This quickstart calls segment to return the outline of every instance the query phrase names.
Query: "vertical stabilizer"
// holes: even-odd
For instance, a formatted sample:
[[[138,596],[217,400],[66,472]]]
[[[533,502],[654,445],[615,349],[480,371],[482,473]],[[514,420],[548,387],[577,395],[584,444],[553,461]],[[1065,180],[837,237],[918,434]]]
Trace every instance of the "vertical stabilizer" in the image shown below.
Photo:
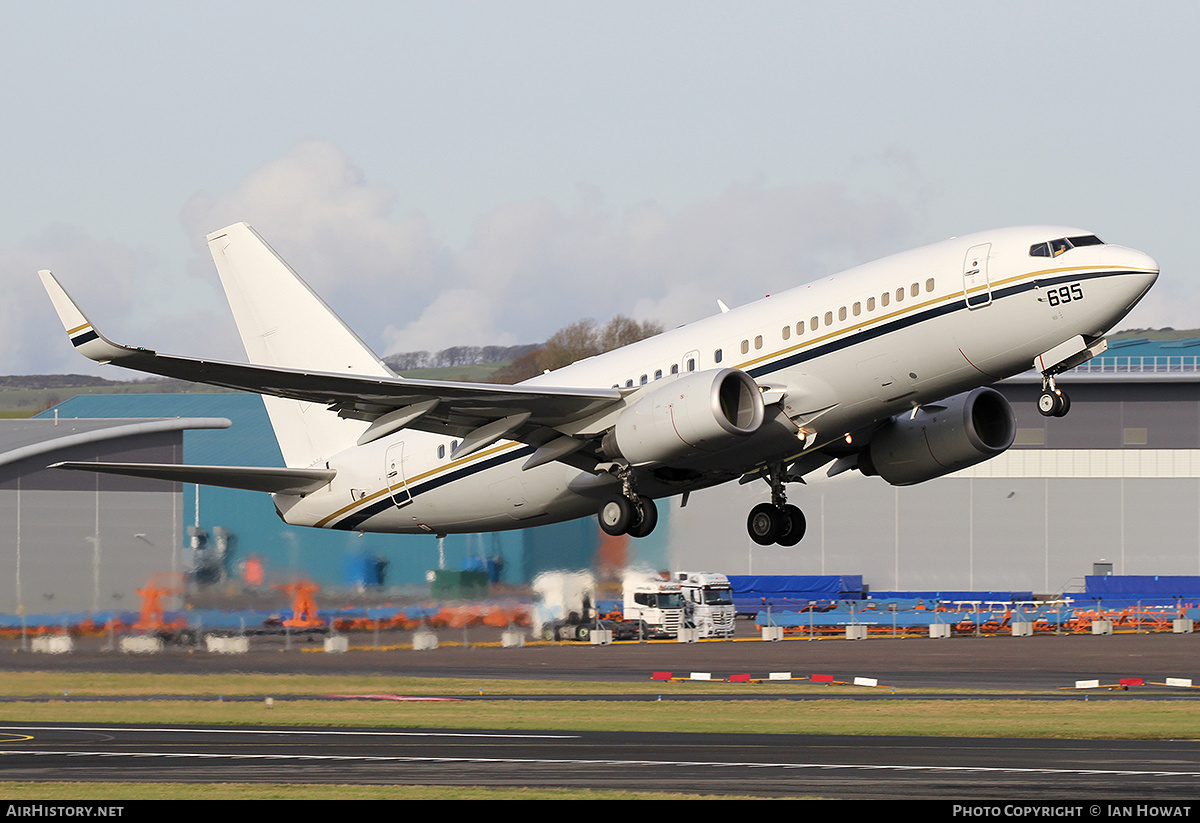
[[[239,223],[208,235],[208,244],[250,362],[259,365],[318,372],[347,373],[362,376],[394,376],[393,372],[361,341],[248,224]],[[341,418],[321,405],[264,396],[264,402],[287,466],[307,467],[353,445],[366,424]]]

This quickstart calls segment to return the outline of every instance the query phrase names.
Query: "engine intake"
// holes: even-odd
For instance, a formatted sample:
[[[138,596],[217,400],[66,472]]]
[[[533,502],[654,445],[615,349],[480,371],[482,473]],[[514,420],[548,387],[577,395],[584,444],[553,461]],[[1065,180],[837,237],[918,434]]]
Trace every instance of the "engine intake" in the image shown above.
[[[1003,452],[1011,446],[1015,438],[1016,422],[1011,406],[1001,393],[992,388],[978,388],[927,407],[921,407],[915,416],[903,415],[893,418],[874,434],[869,445],[859,456],[859,468],[864,475],[878,475],[892,485],[912,485],[978,464]]]
[[[725,449],[757,431],[764,421],[764,405],[761,392],[752,378],[740,370],[726,368],[689,374],[673,380],[636,401],[619,416],[614,427],[603,440],[603,451],[611,458],[622,457],[634,466],[659,465]]]

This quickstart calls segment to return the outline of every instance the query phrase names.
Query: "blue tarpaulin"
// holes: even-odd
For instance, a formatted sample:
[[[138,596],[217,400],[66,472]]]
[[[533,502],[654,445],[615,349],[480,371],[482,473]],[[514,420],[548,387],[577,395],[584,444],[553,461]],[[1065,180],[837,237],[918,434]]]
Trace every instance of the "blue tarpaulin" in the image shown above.
[[[1200,576],[1148,575],[1090,575],[1085,578],[1086,582],[1086,594],[1094,596],[1110,596],[1127,598],[1140,596],[1200,598]]]
[[[862,575],[731,575],[727,577],[732,587],[735,609],[738,614],[755,614],[765,606],[764,601],[774,607],[802,610],[814,601],[849,600],[858,600],[862,598]]]

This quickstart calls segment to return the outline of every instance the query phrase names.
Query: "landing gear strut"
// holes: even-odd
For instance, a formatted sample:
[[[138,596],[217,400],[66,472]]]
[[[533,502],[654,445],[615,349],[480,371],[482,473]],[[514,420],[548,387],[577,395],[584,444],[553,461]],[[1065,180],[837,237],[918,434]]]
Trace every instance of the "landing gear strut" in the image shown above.
[[[806,519],[799,508],[786,502],[786,493],[784,481],[785,467],[781,465],[772,468],[769,473],[769,479],[772,489],[772,502],[759,504],[752,509],[747,520],[747,530],[752,540],[759,545],[777,544],[783,546],[794,546],[803,538],[806,528]]]
[[[1047,417],[1064,417],[1068,412],[1071,405],[1069,396],[1056,386],[1054,376],[1050,374],[1044,374],[1042,391],[1038,399],[1037,404],[1039,413]]]
[[[1081,335],[1077,335],[1035,358],[1032,366],[1042,374],[1042,390],[1037,402],[1038,410],[1045,417],[1064,417],[1070,409],[1070,399],[1056,386],[1055,376],[1079,365],[1107,350],[1108,344],[1104,338],[1090,340]]]
[[[656,506],[652,499],[637,494],[633,486],[631,470],[624,468],[619,475],[622,480],[622,492],[611,496],[602,503],[598,513],[599,525],[604,532],[613,536],[625,534],[635,537],[644,537],[650,534],[656,526],[658,517]]]

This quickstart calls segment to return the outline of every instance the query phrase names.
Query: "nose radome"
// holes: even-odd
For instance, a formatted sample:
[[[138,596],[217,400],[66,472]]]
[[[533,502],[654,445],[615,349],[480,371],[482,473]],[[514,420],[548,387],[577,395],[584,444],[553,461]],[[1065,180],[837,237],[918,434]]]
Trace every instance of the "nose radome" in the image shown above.
[[[1143,273],[1149,277],[1148,285],[1153,283],[1159,272],[1159,266],[1156,260],[1146,253],[1127,247],[1110,245],[1102,248],[1101,259],[1104,266],[1117,266],[1128,269],[1132,272]]]

